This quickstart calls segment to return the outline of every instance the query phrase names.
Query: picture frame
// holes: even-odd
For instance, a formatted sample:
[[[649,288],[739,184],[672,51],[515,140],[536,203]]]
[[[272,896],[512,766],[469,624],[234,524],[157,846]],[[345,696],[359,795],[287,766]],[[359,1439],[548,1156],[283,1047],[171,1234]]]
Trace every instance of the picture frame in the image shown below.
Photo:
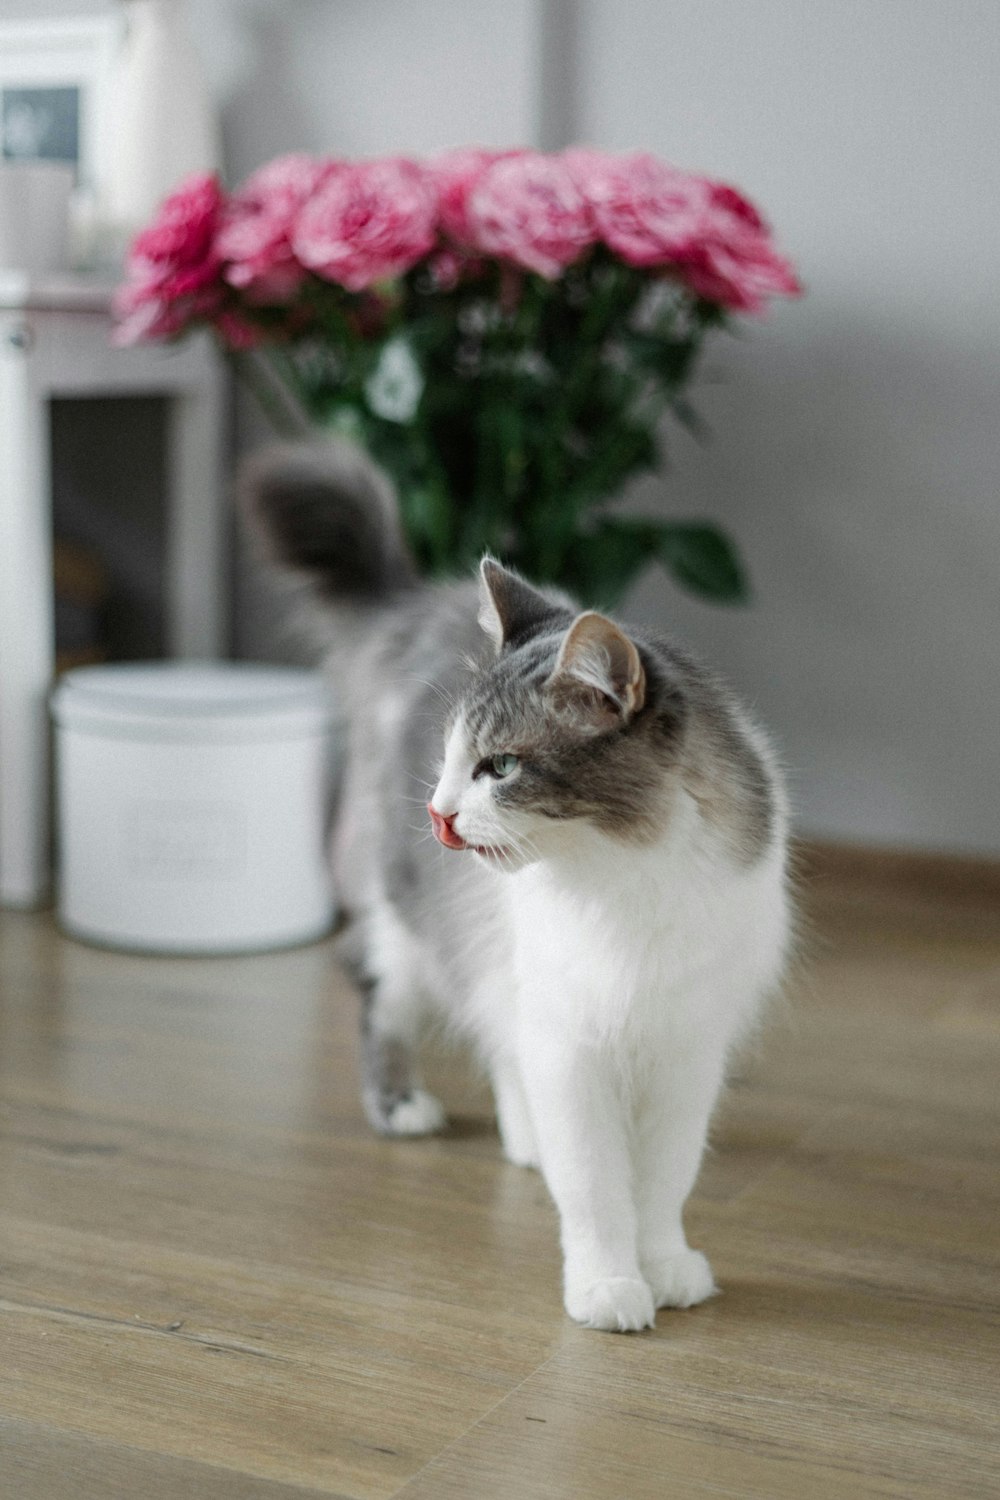
[[[91,16],[0,21],[0,161],[61,161],[73,164],[78,188],[97,192],[99,149],[103,118],[107,107],[107,88],[122,30],[122,16],[112,13]]]

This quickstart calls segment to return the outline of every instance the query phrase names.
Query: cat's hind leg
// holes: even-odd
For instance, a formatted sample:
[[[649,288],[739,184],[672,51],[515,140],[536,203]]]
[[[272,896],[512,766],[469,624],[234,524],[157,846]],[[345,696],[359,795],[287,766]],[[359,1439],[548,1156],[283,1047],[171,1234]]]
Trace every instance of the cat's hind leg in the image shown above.
[[[361,1097],[367,1120],[378,1133],[390,1136],[426,1135],[440,1131],[447,1121],[440,1102],[422,1087],[418,1064],[419,1035],[427,1006],[419,944],[389,906],[383,906],[366,921],[364,956],[357,975],[362,994],[361,1033]]]

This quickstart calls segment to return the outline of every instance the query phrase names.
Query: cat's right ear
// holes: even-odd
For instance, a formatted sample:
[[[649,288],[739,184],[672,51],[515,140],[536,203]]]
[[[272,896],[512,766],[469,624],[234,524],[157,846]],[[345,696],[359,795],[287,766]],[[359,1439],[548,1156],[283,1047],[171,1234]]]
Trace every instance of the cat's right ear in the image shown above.
[[[480,564],[480,596],[479,623],[493,641],[499,654],[505,646],[528,635],[553,613],[553,604],[524,580],[491,557],[485,556]]]
[[[645,671],[636,645],[614,621],[594,611],[587,611],[577,617],[564,637],[555,666],[546,686],[558,704],[573,715],[588,732],[598,732],[627,722],[644,706],[647,691]]]

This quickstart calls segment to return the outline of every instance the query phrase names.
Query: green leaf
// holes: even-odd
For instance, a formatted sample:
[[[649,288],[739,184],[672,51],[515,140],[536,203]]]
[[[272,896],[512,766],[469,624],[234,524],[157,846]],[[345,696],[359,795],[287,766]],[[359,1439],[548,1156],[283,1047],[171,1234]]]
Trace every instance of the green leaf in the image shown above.
[[[700,444],[707,444],[712,435],[709,425],[696,409],[686,400],[676,396],[670,403],[669,410],[677,422]]]
[[[700,346],[700,335],[679,338],[630,329],[622,338],[623,346],[639,365],[656,376],[661,383],[670,389],[678,389],[689,381]]]
[[[658,555],[678,583],[690,592],[719,603],[747,603],[750,594],[748,581],[735,546],[720,529],[711,524],[671,522],[661,525]]]
[[[597,607],[614,608],[644,564],[658,555],[657,523],[605,518],[592,530],[573,537],[567,549],[561,576],[558,581],[582,597],[587,603]]]
[[[647,562],[659,560],[684,589],[720,603],[745,603],[750,591],[735,547],[718,528],[707,524],[623,518],[603,518],[593,529],[572,538],[558,581],[597,607],[614,608]]]
[[[577,433],[581,445],[576,461],[565,465],[571,476],[560,494],[554,498],[570,525],[587,509],[621,492],[627,481],[639,472],[655,469],[659,457],[653,424],[629,418],[619,411],[608,415],[595,411],[585,414]]]
[[[453,510],[448,498],[438,485],[429,482],[408,484],[402,487],[400,496],[406,529],[419,559],[436,572],[447,571],[452,546]]]

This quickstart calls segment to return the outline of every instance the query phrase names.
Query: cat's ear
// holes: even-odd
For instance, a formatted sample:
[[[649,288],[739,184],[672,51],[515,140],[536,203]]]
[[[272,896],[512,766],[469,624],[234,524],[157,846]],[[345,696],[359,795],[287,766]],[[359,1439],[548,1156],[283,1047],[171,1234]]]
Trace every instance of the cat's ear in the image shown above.
[[[630,720],[644,705],[646,694],[646,678],[639,653],[634,643],[615,623],[597,612],[585,612],[575,620],[563,640],[555,667],[545,686],[564,707],[571,710],[592,729],[605,729]]]
[[[485,556],[480,564],[480,596],[479,623],[495,643],[498,653],[513,640],[529,634],[553,613],[553,604],[529,584],[491,557]]]

